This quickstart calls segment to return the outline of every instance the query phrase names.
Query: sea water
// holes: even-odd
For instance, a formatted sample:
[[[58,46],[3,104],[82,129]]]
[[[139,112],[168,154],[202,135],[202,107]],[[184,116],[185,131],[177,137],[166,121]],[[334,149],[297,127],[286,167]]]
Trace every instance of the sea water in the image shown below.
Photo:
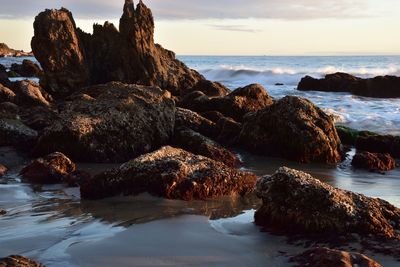
[[[22,254],[36,259],[49,266],[250,266],[290,266],[286,256],[296,254],[305,248],[286,244],[285,238],[261,232],[253,222],[254,211],[259,207],[260,201],[255,198],[223,198],[219,200],[187,202],[161,199],[143,195],[137,197],[117,198],[95,201],[81,201],[78,188],[69,189],[60,185],[39,187],[23,183],[17,173],[31,159],[17,154],[11,148],[0,148],[0,163],[6,164],[12,170],[0,180],[0,208],[7,210],[7,215],[0,218],[0,257],[12,254]],[[286,95],[296,95],[308,98],[327,112],[335,115],[337,122],[359,129],[365,129],[385,133],[400,134],[400,99],[377,99],[353,96],[345,93],[301,92],[296,90],[297,84],[304,75],[319,77],[339,71],[346,72],[362,77],[372,77],[378,75],[399,75],[400,57],[219,57],[179,56],[188,66],[197,70],[209,79],[222,82],[231,89],[254,83],[261,83],[272,97],[278,99]],[[372,197],[382,198],[400,207],[400,169],[381,174],[352,169],[350,162],[354,149],[345,161],[338,166],[330,166],[315,164],[304,165],[280,159],[257,156],[238,150],[244,162],[243,169],[251,171],[261,176],[271,174],[282,165],[308,172],[327,183],[340,188],[354,191]],[[369,254],[386,266],[399,266],[395,258]],[[94,174],[111,167],[107,165],[82,165],[78,167]],[[0,63],[9,68],[12,63],[22,62],[22,58],[0,58]]]

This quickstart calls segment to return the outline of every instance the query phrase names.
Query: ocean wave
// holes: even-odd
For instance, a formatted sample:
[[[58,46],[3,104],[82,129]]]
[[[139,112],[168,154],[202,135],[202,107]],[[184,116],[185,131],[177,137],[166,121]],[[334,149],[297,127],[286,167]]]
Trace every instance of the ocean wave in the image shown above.
[[[303,76],[309,75],[317,78],[321,78],[328,74],[339,72],[345,72],[363,78],[367,78],[384,75],[400,75],[400,69],[395,66],[389,66],[386,68],[367,68],[363,67],[351,69],[344,68],[333,66],[328,66],[320,68],[297,69],[287,68],[279,68],[263,69],[251,68],[244,66],[234,66],[222,65],[216,68],[205,69],[200,71],[207,79],[223,82],[239,81],[251,83],[258,83],[271,85],[278,83],[282,83],[286,85],[297,85]]]

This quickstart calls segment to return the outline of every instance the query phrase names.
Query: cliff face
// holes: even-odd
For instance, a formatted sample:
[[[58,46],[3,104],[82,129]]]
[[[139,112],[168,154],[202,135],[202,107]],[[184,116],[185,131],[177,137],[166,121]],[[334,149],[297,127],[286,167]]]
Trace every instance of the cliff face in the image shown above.
[[[43,67],[45,74],[41,82],[44,87],[57,96],[66,96],[82,86],[94,85],[114,81],[120,81],[126,83],[134,83],[161,87],[179,96],[189,91],[200,81],[205,80],[199,73],[186,67],[183,63],[176,59],[174,53],[163,48],[159,45],[154,43],[154,21],[151,10],[145,6],[141,0],[135,9],[133,0],[126,0],[120,21],[119,30],[112,24],[106,21],[103,25],[94,25],[93,34],[85,33],[76,26],[72,15],[67,9],[53,10],[47,10],[41,13],[36,17],[34,25],[35,34],[32,40],[33,53]]]

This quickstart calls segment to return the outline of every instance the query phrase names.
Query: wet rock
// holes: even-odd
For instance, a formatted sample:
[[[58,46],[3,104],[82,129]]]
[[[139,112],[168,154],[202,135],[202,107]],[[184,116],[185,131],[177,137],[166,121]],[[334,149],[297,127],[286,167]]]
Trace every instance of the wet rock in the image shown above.
[[[27,59],[23,60],[22,64],[18,64],[14,63],[11,67],[10,70],[15,72],[19,74],[20,76],[25,77],[39,77],[39,76],[41,73],[42,72],[40,67],[36,64],[30,60],[25,60]]]
[[[370,135],[368,136],[361,136],[357,138],[356,145],[357,150],[366,151],[376,153],[386,153],[390,154],[393,158],[400,158],[400,136],[384,135]]]
[[[45,266],[25,257],[17,255],[13,255],[11,256],[10,256],[0,259],[0,267],[43,267]]]
[[[124,162],[134,157],[157,149],[168,142],[173,135],[175,116],[175,104],[171,98],[170,93],[159,88],[124,84],[117,82],[112,82],[104,85],[93,86],[85,89],[75,96],[72,101],[66,101],[59,109],[59,117],[51,126],[44,129],[33,151],[34,155],[41,156],[56,151],[63,152],[74,160],[84,162]]]
[[[348,191],[335,188],[318,180],[303,172],[283,167],[271,176],[266,176],[259,180],[256,187],[257,194],[263,201],[262,207],[256,212],[255,221],[259,225],[281,229],[285,229],[286,232],[319,234],[324,235],[333,234],[333,235],[357,233],[363,236],[377,237],[387,239],[399,239],[400,221],[400,209],[383,200],[371,198]]]
[[[19,104],[23,106],[30,106],[30,107],[39,105],[40,106],[50,106],[53,101],[52,97],[48,93],[42,89],[40,85],[32,81],[26,80],[20,81],[15,83],[13,87],[15,93]]]
[[[0,117],[0,146],[14,146],[23,150],[28,150],[34,146],[38,135],[37,131],[30,128],[24,124],[19,120]]]
[[[70,187],[77,187],[86,182],[92,178],[92,175],[89,173],[84,171],[78,170],[71,173],[65,178],[64,182]]]
[[[7,212],[5,210],[1,209],[0,210],[0,216],[5,215],[6,215]]]
[[[354,129],[348,127],[342,126],[336,126],[336,128],[337,132],[342,144],[346,145],[355,146],[358,138],[361,137],[366,137],[374,135],[379,135],[375,133],[370,131],[358,131]]]
[[[230,167],[235,167],[239,165],[240,161],[238,157],[233,153],[219,144],[212,140],[188,128],[180,128],[175,130],[174,141],[174,145],[185,150],[197,155],[201,155],[207,157],[216,161],[219,161]]]
[[[135,8],[132,0],[126,0],[118,31],[114,25],[108,22],[103,25],[94,24],[93,34],[88,34],[77,28],[71,13],[67,9],[53,10],[47,10],[41,13],[36,17],[34,25],[34,36],[32,40],[33,51],[44,70],[44,77],[41,81],[45,89],[53,95],[61,97],[65,97],[83,86],[106,83],[112,81],[118,81],[131,84],[139,84],[151,86],[158,86],[178,96],[190,91],[200,81],[205,79],[199,73],[186,67],[183,63],[176,59],[174,53],[163,48],[159,45],[154,43],[154,21],[151,10],[146,7],[141,0]]]
[[[59,152],[55,152],[46,156],[42,158],[38,158],[28,165],[21,170],[20,175],[27,181],[32,183],[41,184],[49,184],[60,183],[64,181],[70,174],[76,170],[76,166],[68,157],[63,154]]]
[[[372,153],[368,152],[358,152],[353,158],[352,162],[352,166],[356,168],[365,169],[371,171],[387,171],[392,170],[396,168],[396,163],[394,159],[389,155],[391,154]]]
[[[342,251],[334,249],[324,248],[314,248],[306,251],[296,256],[291,258],[291,262],[295,262],[295,267],[309,266],[310,267],[318,267],[322,266],[327,267],[349,267],[353,266],[366,267],[383,267],[379,263],[368,257],[362,254],[353,252]]]
[[[182,127],[190,128],[196,132],[198,132],[205,136],[213,138],[217,137],[218,133],[218,129],[216,127],[216,123],[213,122],[203,117],[197,113],[190,110],[181,108],[177,108],[176,113],[175,121],[176,125],[177,128]]]
[[[273,100],[262,86],[258,84],[253,84],[242,88],[237,89],[225,96],[221,97],[216,97],[210,98],[203,94],[197,91],[185,96],[179,104],[182,107],[198,112],[218,111],[227,117],[230,117],[237,121],[241,121],[246,114],[250,112],[255,112],[264,108],[272,104]]]
[[[16,94],[10,89],[6,87],[1,84],[0,85],[0,103],[3,102],[15,102],[16,100]]]
[[[265,155],[282,157],[304,163],[315,162],[332,163],[336,163],[341,160],[340,147],[341,144],[334,125],[333,119],[308,100],[291,96],[287,96],[264,109],[260,111],[245,117],[243,127],[238,142],[245,148],[256,153]]]
[[[8,168],[1,164],[0,165],[0,177],[4,176],[7,172],[8,170]]]
[[[298,90],[307,91],[309,90],[333,92],[349,92],[355,95],[370,97],[385,98],[393,98],[400,97],[400,77],[390,76],[379,76],[374,78],[366,79],[359,78],[345,73],[336,73],[327,75],[322,79],[315,79],[309,76],[304,77],[298,85]]]
[[[85,199],[96,199],[121,195],[136,195],[144,192],[148,192],[153,195],[173,199],[181,199],[185,200],[200,199],[205,199],[234,194],[244,195],[252,192],[256,179],[255,175],[230,168],[224,164],[202,156],[195,155],[180,149],[169,147],[164,147],[159,150],[149,154],[144,155],[122,165],[118,168],[111,170],[96,176],[81,186],[81,196]]]

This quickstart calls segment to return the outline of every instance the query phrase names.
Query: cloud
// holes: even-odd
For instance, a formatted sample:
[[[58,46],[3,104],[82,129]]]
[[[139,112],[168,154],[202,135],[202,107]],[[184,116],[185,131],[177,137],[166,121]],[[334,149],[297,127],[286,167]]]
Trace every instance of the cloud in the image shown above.
[[[213,24],[209,24],[208,26],[217,30],[225,31],[244,32],[253,33],[260,32],[260,30],[252,28],[248,27],[250,26],[242,25],[227,25]]]
[[[207,19],[264,18],[298,20],[324,18],[335,18],[358,17],[367,15],[368,5],[368,1],[362,0],[200,0],[143,0],[153,11],[156,18],[161,19]],[[0,17],[11,17],[15,18],[28,17],[32,17],[45,8],[59,8],[63,6],[69,9],[73,12],[75,17],[83,19],[102,19],[104,20],[116,18],[120,16],[124,0],[115,1],[105,0],[12,0],[2,1],[2,7],[0,11]]]

